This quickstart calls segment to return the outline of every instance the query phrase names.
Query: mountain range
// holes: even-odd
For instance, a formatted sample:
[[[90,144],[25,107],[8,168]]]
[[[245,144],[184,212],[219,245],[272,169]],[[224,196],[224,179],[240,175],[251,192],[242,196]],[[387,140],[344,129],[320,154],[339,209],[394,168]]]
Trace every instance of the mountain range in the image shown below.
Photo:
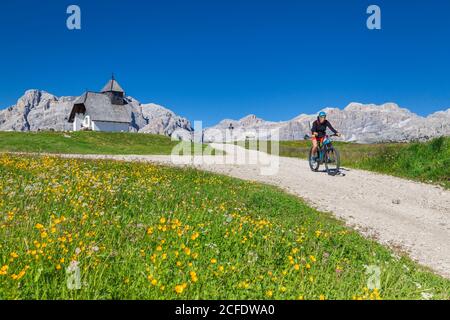
[[[343,134],[343,141],[365,143],[415,141],[427,140],[434,137],[450,135],[450,109],[434,113],[426,117],[422,117],[398,106],[394,103],[388,103],[380,105],[355,103],[351,103],[343,109],[335,108],[327,108],[323,109],[328,115],[328,119],[337,130]],[[208,142],[222,140],[226,133],[232,136],[232,140],[257,139],[301,140],[310,134],[310,126],[317,116],[313,115],[302,114],[289,121],[274,122],[264,120],[254,115],[250,115],[238,120],[224,120],[212,127],[205,130],[204,135],[204,141]]]
[[[343,109],[335,108],[328,108],[322,109],[328,113],[328,118],[335,128],[343,134],[343,140],[362,143],[426,140],[434,137],[450,135],[450,109],[434,113],[426,117],[420,116],[394,103],[387,103],[380,105],[355,103],[351,103]],[[14,105],[4,110],[0,110],[0,131],[37,131],[41,130],[70,131],[73,125],[68,120],[73,103],[78,97],[57,97],[44,91],[36,90],[28,90]],[[250,115],[238,120],[225,119],[216,125],[203,131],[203,138],[204,142],[225,141],[227,136],[233,140],[258,139],[300,140],[310,133],[309,127],[316,115],[301,114],[293,119],[279,122],[267,121],[254,115]],[[132,121],[130,127],[130,132],[161,134],[185,140],[191,140],[193,136],[193,129],[189,120],[162,106],[153,103],[143,104],[131,97],[126,98],[131,110]]]

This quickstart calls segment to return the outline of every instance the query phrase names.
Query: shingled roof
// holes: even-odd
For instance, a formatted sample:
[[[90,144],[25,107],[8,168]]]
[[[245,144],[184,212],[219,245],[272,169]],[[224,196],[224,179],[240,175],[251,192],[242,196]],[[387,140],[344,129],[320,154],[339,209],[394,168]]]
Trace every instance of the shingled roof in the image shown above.
[[[128,105],[118,105],[112,104],[109,96],[103,93],[87,92],[75,100],[69,119],[69,122],[73,122],[77,113],[83,113],[89,115],[92,121],[100,121],[122,123],[131,123],[131,111]]]
[[[108,81],[108,82],[101,91],[102,93],[109,92],[115,92],[124,93],[124,91],[122,88],[114,78],[114,76],[112,79]]]

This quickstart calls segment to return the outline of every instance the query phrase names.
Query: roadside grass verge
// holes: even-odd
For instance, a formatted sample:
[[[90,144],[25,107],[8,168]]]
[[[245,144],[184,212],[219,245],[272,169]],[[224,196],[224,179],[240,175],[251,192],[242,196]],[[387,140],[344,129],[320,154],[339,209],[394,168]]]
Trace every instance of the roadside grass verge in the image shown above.
[[[170,155],[172,151],[180,142],[172,141],[168,136],[149,134],[125,133],[91,132],[72,132],[68,133],[58,132],[0,132],[0,152],[17,152],[40,153],[67,154],[80,154],[145,155]],[[198,153],[199,147],[195,148],[196,144],[188,142],[182,142],[186,150],[191,150],[191,154]],[[213,150],[213,154],[221,151]],[[203,151],[208,147],[202,146]]]
[[[341,154],[341,165],[345,166],[377,172],[429,183],[432,183],[440,185],[447,189],[450,189],[450,137],[441,137],[422,143],[400,143],[378,144],[358,144],[352,143],[334,142],[334,144]],[[281,141],[279,144],[279,150],[280,156],[291,157],[295,157],[307,159],[312,144],[308,141]],[[268,153],[272,153],[272,141],[265,142],[259,141],[255,142],[244,141],[236,143],[247,148],[259,150],[263,147]],[[267,147],[263,146],[266,143]]]
[[[180,169],[141,163],[64,159],[49,157],[4,155],[0,156],[0,299],[380,299],[450,299],[450,281],[436,275],[373,241],[364,238],[327,214],[316,211],[297,198],[273,187],[190,169]],[[369,265],[380,269],[380,290],[370,290],[367,286],[372,275],[366,271]]]

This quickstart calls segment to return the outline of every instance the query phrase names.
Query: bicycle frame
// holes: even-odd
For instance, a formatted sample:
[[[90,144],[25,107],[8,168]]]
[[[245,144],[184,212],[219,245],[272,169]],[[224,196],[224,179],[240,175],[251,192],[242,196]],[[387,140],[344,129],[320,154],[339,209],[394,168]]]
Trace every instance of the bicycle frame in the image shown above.
[[[326,135],[321,143],[320,140],[318,145],[319,151],[319,161],[323,163],[325,152],[327,148],[328,147],[332,146],[332,142],[329,136],[327,135]]]

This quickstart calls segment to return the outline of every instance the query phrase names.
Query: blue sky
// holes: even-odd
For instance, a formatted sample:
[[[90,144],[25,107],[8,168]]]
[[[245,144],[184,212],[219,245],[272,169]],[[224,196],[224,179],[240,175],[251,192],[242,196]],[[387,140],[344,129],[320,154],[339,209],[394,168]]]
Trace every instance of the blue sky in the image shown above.
[[[343,107],[353,101],[368,103],[395,102],[422,115],[450,107],[450,0],[345,1],[219,0],[116,0],[28,1],[2,1],[0,12],[0,109],[12,105],[27,89],[34,88],[45,90],[56,95],[80,95],[85,89],[100,90],[113,71],[128,94],[143,102],[159,103],[192,120],[202,120],[209,126],[224,118],[239,118],[251,113],[270,120],[287,120],[301,113],[313,113],[327,106]],[[69,4],[78,4],[82,11],[82,31],[71,31],[66,28],[66,9]],[[369,31],[366,27],[366,9],[371,4],[380,5],[382,12],[382,30]]]

